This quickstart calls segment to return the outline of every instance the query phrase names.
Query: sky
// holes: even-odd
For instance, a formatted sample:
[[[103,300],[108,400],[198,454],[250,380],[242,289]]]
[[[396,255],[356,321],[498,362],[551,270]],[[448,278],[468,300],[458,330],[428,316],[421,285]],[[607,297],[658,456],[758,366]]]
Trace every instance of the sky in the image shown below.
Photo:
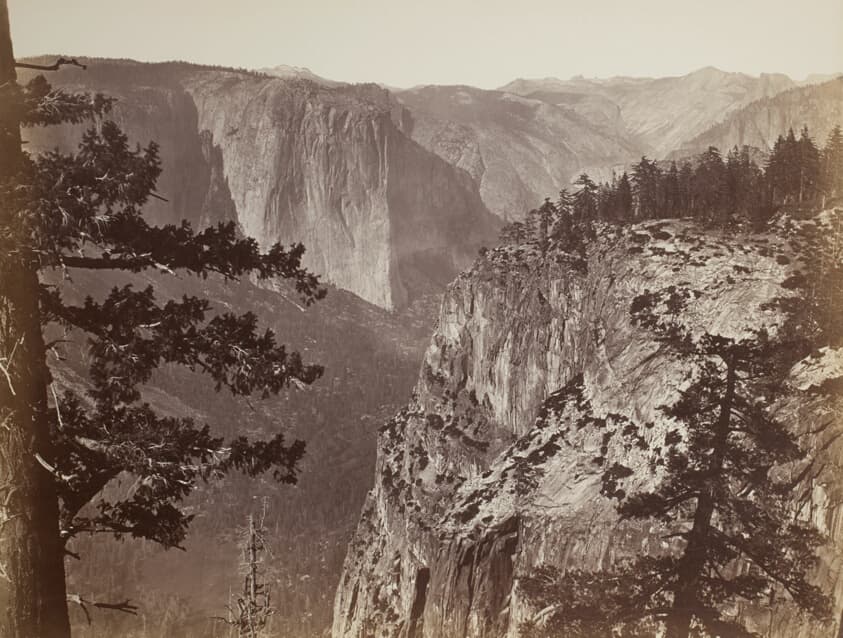
[[[176,0],[8,0],[16,57],[49,53],[135,59],[145,61],[178,60],[256,69],[282,64],[307,67],[320,76],[350,82],[377,82],[400,88],[424,84],[465,84],[486,88],[498,87],[517,77],[588,77],[681,75],[705,66],[748,73],[781,72],[799,80],[811,73],[843,72],[843,0],[453,0]]]

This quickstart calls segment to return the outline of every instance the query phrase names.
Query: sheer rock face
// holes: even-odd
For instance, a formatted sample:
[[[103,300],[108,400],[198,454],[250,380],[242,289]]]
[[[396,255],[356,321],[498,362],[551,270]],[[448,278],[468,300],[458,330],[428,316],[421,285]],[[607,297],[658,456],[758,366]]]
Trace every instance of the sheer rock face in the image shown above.
[[[679,362],[630,319],[630,304],[637,295],[673,285],[699,291],[684,313],[689,329],[738,337],[765,324],[773,331],[782,318],[761,304],[792,293],[781,285],[801,263],[782,232],[763,236],[713,234],[683,222],[662,222],[603,232],[591,249],[586,270],[576,268],[556,250],[544,261],[525,247],[507,247],[490,252],[449,287],[412,402],[381,430],[375,479],[349,550],[334,609],[333,638],[380,636],[408,638],[516,637],[519,624],[535,612],[519,593],[518,578],[543,563],[596,570],[616,559],[660,546],[660,531],[645,523],[620,524],[612,502],[600,494],[602,470],[618,461],[635,470],[623,486],[629,493],[658,480],[660,449],[671,425],[657,408],[675,401],[686,363]],[[794,368],[792,384],[798,396],[781,403],[781,413],[798,431],[807,432],[832,419],[829,427],[804,439],[820,456],[814,476],[803,481],[794,500],[803,515],[810,516],[830,536],[815,578],[835,594],[838,617],[843,599],[843,522],[839,465],[843,427],[829,399],[809,394],[808,388],[840,374],[840,353],[826,351],[821,359],[806,361]],[[836,622],[823,627],[810,624],[781,603],[772,617],[766,610],[741,610],[750,625],[765,630],[772,622],[774,636],[836,636]],[[630,421],[638,425],[642,446],[630,445],[618,432]]]
[[[391,107],[387,91],[371,86],[330,89],[303,82],[284,82],[204,74],[188,80],[186,88],[197,104],[200,130],[207,130],[221,150],[227,178],[244,232],[266,245],[279,239],[303,241],[308,265],[331,281],[382,307],[402,306],[408,299],[406,271],[413,271],[419,259],[444,262],[438,267],[452,276],[467,263],[495,226],[469,177],[408,139],[400,130],[402,111]]]
[[[372,85],[330,87],[302,79],[286,79],[179,64],[145,65],[126,62],[92,61],[87,72],[68,71],[50,80],[74,90],[98,90],[120,97],[113,116],[135,142],[157,141],[161,145],[163,172],[158,189],[171,201],[150,206],[150,216],[156,222],[185,218],[197,225],[231,218],[262,244],[302,242],[306,245],[305,265],[330,281],[384,308],[398,307],[432,288],[440,289],[471,261],[480,245],[495,236],[499,222],[486,209],[470,176],[412,141],[403,131],[407,115],[389,99],[389,92]],[[82,127],[31,131],[32,148],[73,147]]]

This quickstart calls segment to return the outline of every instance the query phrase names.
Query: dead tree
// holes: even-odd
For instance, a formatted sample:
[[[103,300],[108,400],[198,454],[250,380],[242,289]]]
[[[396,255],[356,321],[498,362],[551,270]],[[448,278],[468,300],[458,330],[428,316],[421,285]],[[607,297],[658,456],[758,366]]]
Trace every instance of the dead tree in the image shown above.
[[[265,538],[266,531],[264,524],[266,513],[266,504],[265,504],[258,522],[251,513],[248,518],[248,526],[244,532],[241,546],[244,560],[241,566],[245,573],[242,592],[234,604],[229,604],[227,618],[215,617],[215,619],[225,622],[231,626],[231,635],[240,638],[261,638],[270,618],[275,611],[271,603],[271,586],[265,579],[264,556],[268,549]]]

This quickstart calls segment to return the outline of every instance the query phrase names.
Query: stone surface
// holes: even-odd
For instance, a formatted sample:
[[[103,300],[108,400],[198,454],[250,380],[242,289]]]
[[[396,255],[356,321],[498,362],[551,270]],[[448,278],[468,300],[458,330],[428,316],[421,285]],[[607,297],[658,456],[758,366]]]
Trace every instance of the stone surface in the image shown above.
[[[265,245],[300,242],[306,245],[305,264],[332,283],[386,309],[401,307],[430,290],[440,289],[471,261],[480,246],[495,237],[500,222],[488,212],[471,177],[411,140],[403,131],[407,113],[390,99],[389,92],[374,85],[329,86],[298,77],[278,78],[263,74],[202,67],[178,63],[152,64],[93,60],[87,72],[68,70],[50,80],[69,89],[102,91],[120,98],[113,115],[134,142],[157,141],[161,147],[163,173],[158,187],[170,202],[155,202],[148,214],[156,221],[184,218],[199,224],[227,218],[236,220],[244,232]],[[34,150],[73,146],[83,127],[36,129],[27,133]]]
[[[333,638],[392,637],[411,638],[516,637],[519,623],[535,612],[519,595],[519,578],[541,564],[597,570],[619,557],[644,552],[662,542],[648,524],[620,524],[611,501],[600,494],[602,469],[618,460],[635,470],[624,487],[634,489],[657,481],[655,449],[671,425],[657,408],[676,400],[686,364],[673,357],[646,330],[631,323],[629,308],[635,295],[673,285],[699,291],[683,315],[690,330],[739,337],[765,324],[774,333],[782,318],[762,304],[791,293],[781,285],[801,262],[781,230],[762,235],[714,233],[682,221],[642,224],[623,231],[605,229],[591,250],[586,273],[572,267],[569,258],[557,251],[543,261],[527,247],[504,247],[491,252],[449,286],[411,403],[380,430],[375,479],[349,550],[335,602]],[[790,383],[795,395],[779,404],[779,415],[799,433],[820,462],[804,476],[794,501],[803,516],[810,516],[829,538],[815,579],[835,596],[835,619],[843,606],[841,488],[840,458],[843,448],[840,406],[807,390],[840,372],[841,352],[826,352],[819,358],[795,366]],[[822,628],[799,617],[785,604],[774,610],[742,610],[750,626],[772,629],[771,637],[836,637],[838,620]],[[616,432],[627,420],[636,423],[650,450],[631,449]]]

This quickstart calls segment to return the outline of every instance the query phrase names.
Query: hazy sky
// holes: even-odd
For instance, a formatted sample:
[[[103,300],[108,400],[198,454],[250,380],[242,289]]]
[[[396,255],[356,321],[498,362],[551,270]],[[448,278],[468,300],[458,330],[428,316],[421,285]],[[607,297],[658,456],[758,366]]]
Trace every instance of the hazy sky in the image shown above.
[[[798,79],[808,74],[843,71],[843,0],[413,0],[9,0],[13,39],[17,56],[51,53],[128,58],[150,61],[180,59],[197,62],[254,68],[284,64],[308,67],[319,75],[344,81],[375,81],[403,87],[419,84],[469,84],[491,89],[517,77],[643,75],[679,75],[706,65],[747,73],[784,72]]]

